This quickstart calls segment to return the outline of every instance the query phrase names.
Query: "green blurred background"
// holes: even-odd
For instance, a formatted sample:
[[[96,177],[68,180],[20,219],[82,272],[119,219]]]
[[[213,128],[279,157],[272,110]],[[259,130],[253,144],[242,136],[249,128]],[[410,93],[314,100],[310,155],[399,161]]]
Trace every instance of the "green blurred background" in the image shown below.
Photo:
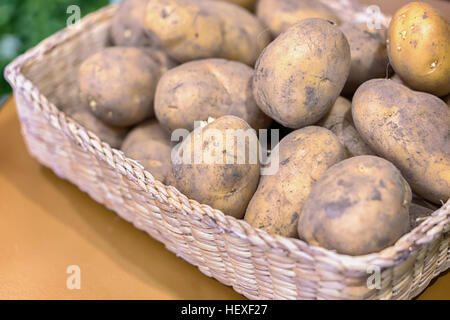
[[[68,19],[71,14],[67,12],[67,8],[72,5],[79,6],[81,13],[81,17],[112,2],[118,2],[113,0],[0,0],[0,68],[2,72],[0,79],[0,100],[10,93],[11,89],[8,83],[4,80],[3,71],[7,64],[18,55],[37,44],[43,39],[65,27]]]

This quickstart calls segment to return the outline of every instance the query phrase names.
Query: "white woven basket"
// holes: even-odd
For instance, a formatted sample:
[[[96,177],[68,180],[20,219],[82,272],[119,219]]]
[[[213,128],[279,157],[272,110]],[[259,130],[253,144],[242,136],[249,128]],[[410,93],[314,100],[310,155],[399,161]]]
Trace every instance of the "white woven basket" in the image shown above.
[[[117,8],[114,4],[84,18],[79,25],[59,32],[15,60],[5,69],[5,76],[13,87],[23,135],[30,153],[44,165],[50,168],[59,176],[72,182],[97,201],[104,204],[125,219],[166,245],[168,249],[197,267],[205,274],[215,278],[251,299],[410,299],[419,294],[433,278],[450,267],[449,241],[450,201],[390,247],[378,253],[355,257],[343,255],[321,248],[311,246],[300,240],[270,235],[208,206],[189,199],[174,188],[160,183],[136,161],[126,158],[122,152],[114,149],[68,117],[62,110],[77,104],[76,70],[84,59],[108,45],[108,34],[111,18]],[[381,288],[368,288],[367,283],[369,272],[375,268],[381,269]]]

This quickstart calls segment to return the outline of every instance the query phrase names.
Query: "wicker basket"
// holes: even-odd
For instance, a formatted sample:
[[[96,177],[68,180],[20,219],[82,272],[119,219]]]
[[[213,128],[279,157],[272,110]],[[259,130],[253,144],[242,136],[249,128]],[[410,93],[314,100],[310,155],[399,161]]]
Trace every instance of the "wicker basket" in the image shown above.
[[[108,44],[108,32],[111,18],[117,8],[113,5],[88,16],[77,25],[57,33],[14,61],[6,68],[5,76],[13,87],[23,135],[30,153],[59,176],[72,182],[97,201],[104,204],[125,219],[166,245],[168,249],[200,269],[203,273],[231,286],[238,292],[252,299],[409,299],[419,294],[436,276],[450,267],[449,235],[450,201],[392,246],[378,253],[355,257],[343,255],[321,248],[310,246],[303,241],[270,235],[208,206],[189,199],[174,188],[166,186],[156,180],[135,161],[126,158],[121,151],[114,149],[65,115],[57,106],[71,106],[77,103],[76,69],[82,60]],[[368,289],[367,280],[373,267],[381,269],[381,282],[379,288]]]

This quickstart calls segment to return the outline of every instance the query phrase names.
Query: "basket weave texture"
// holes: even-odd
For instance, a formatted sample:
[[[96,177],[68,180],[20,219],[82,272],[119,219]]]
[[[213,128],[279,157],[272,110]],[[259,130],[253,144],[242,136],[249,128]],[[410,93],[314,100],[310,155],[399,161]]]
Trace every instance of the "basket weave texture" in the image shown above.
[[[108,34],[111,20],[117,5],[112,5],[88,16],[75,26],[62,30],[15,60],[5,70],[5,76],[13,87],[23,135],[30,153],[40,162],[51,169],[59,176],[72,182],[95,199],[164,244],[167,248],[198,268],[206,275],[213,277],[251,299],[411,299],[420,293],[432,279],[450,267],[449,231],[450,219],[450,201],[390,247],[378,253],[354,257],[343,255],[318,247],[313,247],[300,240],[271,235],[210,207],[189,199],[173,187],[164,185],[158,181],[137,162],[124,156],[122,152],[112,148],[67,116],[63,109],[78,104],[76,79],[78,67],[84,59],[108,45]],[[380,268],[380,287],[374,288],[367,285],[371,272]]]

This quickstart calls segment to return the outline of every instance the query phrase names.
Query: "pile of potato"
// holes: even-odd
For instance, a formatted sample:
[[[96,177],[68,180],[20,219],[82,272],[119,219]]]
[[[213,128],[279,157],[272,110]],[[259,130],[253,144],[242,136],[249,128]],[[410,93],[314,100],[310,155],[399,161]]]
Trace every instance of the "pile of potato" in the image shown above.
[[[313,0],[123,0],[112,22],[110,46],[86,59],[79,68],[78,79],[81,106],[69,109],[69,115],[115,148],[121,148],[127,156],[138,161],[161,182],[174,186],[190,198],[211,206],[272,234],[302,239],[311,244],[349,255],[362,255],[379,251],[391,245],[450,197],[450,28],[448,19],[424,2],[413,2],[399,9],[390,22],[389,29],[371,29],[365,24],[353,22],[321,2]],[[259,129],[279,130],[282,134],[280,142],[268,151],[257,142]],[[238,144],[226,137],[229,132],[245,132],[245,143]],[[272,175],[261,175],[262,169],[276,162],[278,169]],[[267,163],[260,157],[267,152],[269,159]],[[181,142],[179,133],[181,128],[186,133]]]

